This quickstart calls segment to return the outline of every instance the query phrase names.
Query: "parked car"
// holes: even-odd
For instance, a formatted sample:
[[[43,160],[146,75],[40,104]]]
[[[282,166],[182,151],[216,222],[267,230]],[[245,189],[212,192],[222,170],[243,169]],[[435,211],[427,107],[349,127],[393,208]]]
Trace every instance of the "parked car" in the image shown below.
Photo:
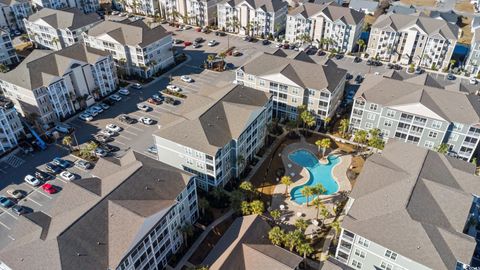
[[[57,193],[58,190],[52,185],[48,183],[41,185],[42,191],[43,189],[46,193],[51,194]]]
[[[180,92],[181,90],[181,88],[175,85],[170,84],[169,86],[168,84],[166,88],[171,91]]]
[[[28,212],[26,208],[22,206],[17,204],[18,205],[15,205],[11,208],[13,213],[14,213],[19,216],[20,216]]]
[[[232,54],[234,57],[238,57],[242,55],[243,54],[239,51],[235,50]]]
[[[184,75],[182,75],[181,78],[182,81],[189,83],[193,82],[193,80],[190,76]]]
[[[139,122],[140,122],[147,125],[152,125],[154,123],[152,119],[148,117],[141,117],[139,118]]]
[[[448,81],[449,80],[455,80],[456,77],[451,73],[448,73],[446,77]]]
[[[102,136],[103,135],[107,137],[112,137],[116,135],[116,132],[110,131],[112,130],[108,130],[104,129],[106,130],[102,130],[99,132]]]
[[[191,43],[193,42],[188,41],[184,41],[184,46],[187,47],[193,44]]]
[[[109,99],[113,100],[115,102],[121,101],[122,100],[121,96],[117,95],[118,94],[114,94],[110,96]]]
[[[148,147],[147,151],[150,153],[155,154],[157,154],[157,150],[156,146],[152,146]]]
[[[13,197],[13,198],[19,200],[17,199],[22,199],[24,196],[24,192],[23,192],[20,190],[12,189],[8,189],[7,192],[7,194]]]
[[[387,66],[388,69],[393,69],[393,64],[392,63],[388,63]]]
[[[208,46],[212,47],[216,45],[217,45],[217,41],[216,40],[212,40],[208,42]]]
[[[364,79],[362,75],[358,74],[355,79],[355,82],[359,83],[363,82],[363,78]]]
[[[262,41],[262,45],[269,45],[270,43],[270,41],[265,39],[263,40]]]
[[[130,117],[126,115],[120,115],[119,119],[122,123],[133,124],[135,121],[135,119]]]
[[[90,162],[83,160],[80,159],[75,162],[75,167],[82,169],[87,170],[91,168],[92,168],[92,164]]]
[[[418,75],[423,73],[423,72],[422,68],[421,68],[417,66],[415,69],[414,73]]]
[[[75,175],[66,170],[62,172],[61,171],[60,176],[61,178],[67,181],[71,181],[76,179]]]
[[[471,77],[469,78],[469,82],[472,86],[473,85],[477,84],[477,79],[475,77]]]
[[[253,37],[246,35],[248,36],[244,36],[243,39],[245,41],[250,42],[252,38]]]
[[[120,150],[120,148],[116,146],[109,144],[103,143],[105,144],[100,144],[99,147],[104,150],[108,152],[116,152]]]
[[[122,128],[114,124],[107,124],[106,127],[107,130],[115,132],[119,132],[123,129]]]
[[[51,163],[47,163],[45,167],[47,171],[55,174],[59,174],[62,170],[61,167],[58,166]]]
[[[138,83],[134,83],[133,85],[132,83],[132,88],[137,89],[141,89],[142,87],[142,85]]]
[[[290,45],[288,43],[284,43],[286,44],[283,44],[283,49],[289,49]]]
[[[152,98],[149,98],[148,97],[147,102],[151,104],[158,105],[162,104],[162,102],[163,101]]]
[[[130,94],[130,93],[127,89],[123,88],[119,90],[118,93],[122,95],[125,95],[126,96]]]
[[[336,54],[335,57],[338,61],[339,60],[343,58],[344,57],[343,54]]]
[[[163,101],[164,100],[163,96],[155,94],[151,96],[153,97],[152,98],[158,101]]]
[[[108,136],[101,134],[95,134],[93,137],[94,141],[98,143],[105,143],[115,140],[109,136]]]
[[[106,157],[108,154],[109,153],[105,150],[99,147],[97,148],[96,148],[94,152],[95,154],[96,155],[100,157]]]
[[[354,59],[354,62],[357,63],[361,62],[363,60],[359,57],[357,55]]]
[[[216,31],[215,34],[217,36],[224,36],[227,34],[221,31]]]
[[[60,124],[56,125],[54,129],[59,132],[61,133],[68,134],[73,131],[73,128],[71,126],[64,124]]]
[[[201,43],[205,40],[201,37],[197,37],[197,39],[196,37],[194,41],[197,43]]]
[[[97,111],[98,113],[102,113],[104,111],[102,107],[99,105],[94,105],[93,104],[92,109]]]
[[[27,175],[26,177],[25,175],[24,181],[33,186],[37,186],[41,184],[41,181],[36,178],[35,177],[31,175]]]
[[[54,164],[63,168],[68,168],[70,165],[69,161],[67,161],[58,157],[55,157],[52,162]]]
[[[165,103],[176,106],[176,105],[180,104],[180,101],[177,100],[170,97],[166,97],[168,98],[165,98]]]
[[[115,103],[115,101],[110,98],[108,98],[104,100],[102,104],[104,104],[108,106],[113,106]]]
[[[0,205],[5,208],[9,208],[13,206],[14,205],[16,204],[13,201],[6,197],[2,196],[0,196]]]
[[[145,111],[145,112],[150,110],[152,108],[144,104],[140,103],[141,104],[137,104],[137,108],[143,111]]]
[[[103,103],[99,103],[99,106],[102,107],[103,110],[106,110],[110,108],[111,107],[107,104],[102,102]]]
[[[84,121],[88,122],[93,120],[93,116],[88,113],[83,113],[79,115],[79,119]]]
[[[178,39],[174,39],[173,42],[175,44],[179,44],[183,43],[183,40]]]
[[[195,48],[200,48],[202,45],[200,43],[194,42],[196,43],[193,43],[192,47]]]
[[[35,177],[40,180],[42,181],[46,181],[54,179],[55,178],[51,175],[45,172],[38,170],[35,173]]]

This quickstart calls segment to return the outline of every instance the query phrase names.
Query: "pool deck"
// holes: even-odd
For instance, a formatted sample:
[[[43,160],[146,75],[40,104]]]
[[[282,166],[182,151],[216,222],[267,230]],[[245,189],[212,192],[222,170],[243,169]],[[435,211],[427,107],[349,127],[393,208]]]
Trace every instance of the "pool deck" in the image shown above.
[[[285,225],[291,225],[295,223],[296,219],[301,218],[308,220],[316,218],[317,209],[312,206],[300,205],[285,196],[285,185],[279,183],[275,188],[270,209],[280,209],[280,205],[283,205],[285,209],[282,213]],[[285,147],[280,155],[285,167],[285,175],[291,176],[293,184],[288,189],[289,194],[293,188],[304,184],[308,181],[310,176],[308,171],[303,167],[296,164],[296,163],[289,159],[288,155],[293,152],[299,150],[306,150],[317,156],[318,156],[318,146],[308,143],[302,139],[301,142],[291,144]],[[351,163],[352,155],[342,155],[339,163],[333,168],[332,173],[333,178],[337,181],[339,187],[339,191],[351,191],[351,185],[346,174],[347,170]],[[338,194],[338,192],[331,195],[325,195],[320,197],[329,211],[333,214],[333,208],[334,204],[332,202]],[[307,229],[307,233],[316,231],[317,227],[311,224]],[[333,221],[333,218],[329,218],[324,222],[328,224]],[[340,152],[334,151],[327,154],[335,155]],[[301,213],[300,217],[298,215]]]

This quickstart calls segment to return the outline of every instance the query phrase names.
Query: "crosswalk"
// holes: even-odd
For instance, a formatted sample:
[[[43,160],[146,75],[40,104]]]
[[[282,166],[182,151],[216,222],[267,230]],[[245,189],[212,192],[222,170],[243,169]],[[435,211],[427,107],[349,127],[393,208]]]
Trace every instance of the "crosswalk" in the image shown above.
[[[5,164],[6,163],[11,166],[11,167],[16,168],[20,166],[26,161],[20,158],[15,155],[11,155],[5,160]]]

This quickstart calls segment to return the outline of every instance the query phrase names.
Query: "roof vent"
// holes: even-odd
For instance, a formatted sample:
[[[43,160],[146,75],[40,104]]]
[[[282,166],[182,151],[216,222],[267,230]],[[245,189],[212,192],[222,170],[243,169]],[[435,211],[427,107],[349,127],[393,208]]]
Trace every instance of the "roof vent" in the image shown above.
[[[151,189],[147,186],[145,186],[145,190],[149,190]]]
[[[417,249],[420,249],[420,246],[417,246]]]

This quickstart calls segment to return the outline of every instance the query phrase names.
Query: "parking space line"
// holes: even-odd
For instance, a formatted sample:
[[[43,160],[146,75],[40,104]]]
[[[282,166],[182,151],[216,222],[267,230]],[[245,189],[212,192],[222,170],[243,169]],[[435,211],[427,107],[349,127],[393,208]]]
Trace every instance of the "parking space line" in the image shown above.
[[[142,132],[143,130],[134,126],[129,126],[129,128],[132,128],[138,130],[138,131]],[[135,135],[138,135],[132,132],[129,132]]]
[[[10,235],[7,236],[12,240],[15,240],[15,238],[14,238]]]
[[[69,183],[67,181],[60,178],[57,178],[58,180],[64,183]]]
[[[44,193],[45,192],[38,191],[38,189],[35,190],[35,191],[41,194],[50,199],[52,199],[52,197]]]
[[[132,138],[127,137],[123,135],[120,135],[117,137],[122,138],[123,138],[127,140],[132,140]],[[117,141],[119,140],[114,140]]]
[[[126,144],[118,140],[115,140],[114,143],[116,143],[126,146]]]
[[[37,202],[31,198],[29,197],[31,196],[28,196],[24,199],[23,200],[27,201],[31,201],[40,206],[41,206],[43,205]]]
[[[125,132],[131,134],[135,136],[139,135],[135,133],[126,129],[125,129],[121,132]],[[121,136],[123,135],[118,135]]]
[[[11,230],[11,228],[6,225],[2,222],[0,222],[1,226],[2,225],[9,230]]]
[[[3,212],[9,215],[15,219],[16,219],[17,221],[18,217],[14,215],[7,210],[6,210]]]

